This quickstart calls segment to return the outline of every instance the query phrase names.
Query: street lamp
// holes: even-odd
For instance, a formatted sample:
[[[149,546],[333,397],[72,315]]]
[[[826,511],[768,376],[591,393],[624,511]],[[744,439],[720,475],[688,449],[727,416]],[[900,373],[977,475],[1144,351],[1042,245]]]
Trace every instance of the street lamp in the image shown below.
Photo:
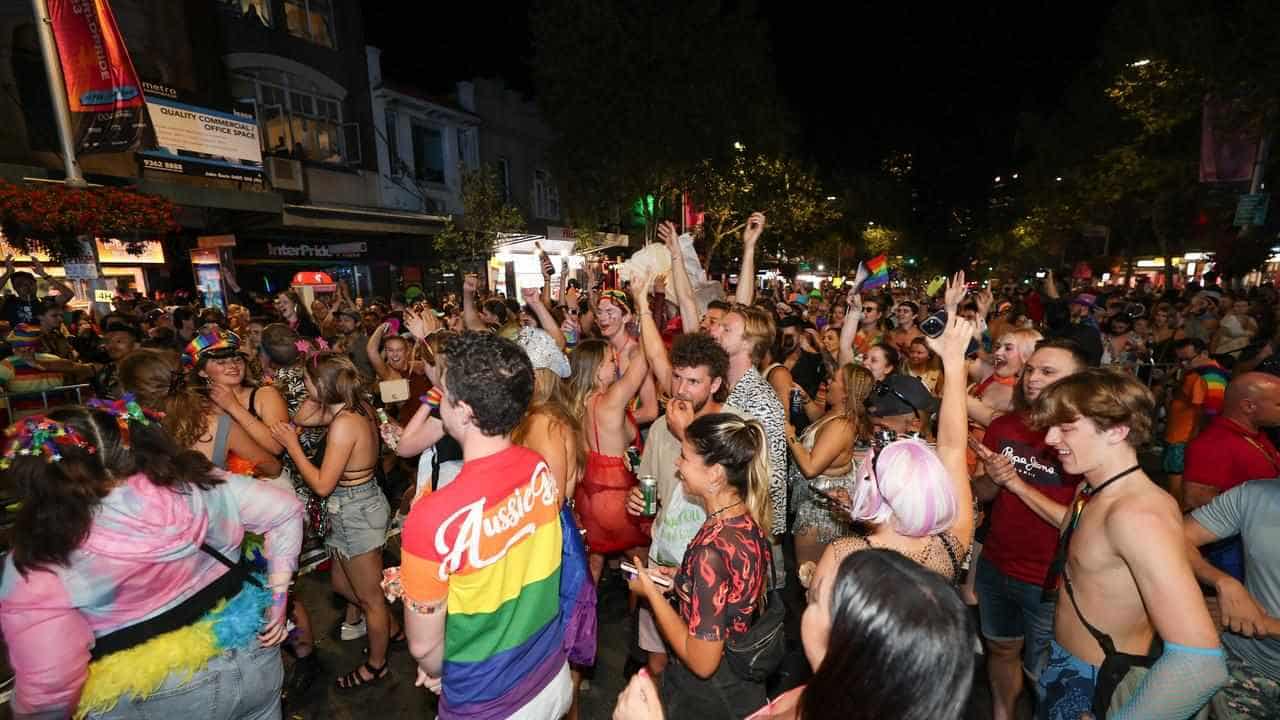
[[[739,141],[733,141],[733,148],[740,152],[746,149],[745,145]]]

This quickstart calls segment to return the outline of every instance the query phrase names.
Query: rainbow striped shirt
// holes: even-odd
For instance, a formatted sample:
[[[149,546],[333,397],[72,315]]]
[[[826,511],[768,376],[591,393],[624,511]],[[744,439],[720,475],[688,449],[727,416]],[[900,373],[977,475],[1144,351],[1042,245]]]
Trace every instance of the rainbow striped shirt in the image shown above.
[[[402,581],[406,598],[419,602],[446,602],[444,663],[439,718],[509,718],[555,678],[566,662],[559,611],[562,542],[557,485],[539,454],[517,445],[487,457],[465,463],[459,476],[444,488],[422,498],[412,509],[403,530]]]
[[[1215,363],[1195,368],[1195,372],[1205,381],[1205,396],[1202,408],[1205,415],[1211,417],[1219,415],[1223,407],[1226,388],[1229,381],[1229,372],[1220,365]]]

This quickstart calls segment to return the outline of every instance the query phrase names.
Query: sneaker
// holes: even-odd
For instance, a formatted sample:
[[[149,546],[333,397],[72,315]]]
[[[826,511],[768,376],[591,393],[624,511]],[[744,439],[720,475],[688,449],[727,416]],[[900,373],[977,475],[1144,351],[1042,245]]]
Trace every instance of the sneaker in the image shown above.
[[[357,624],[341,623],[339,631],[340,640],[349,641],[365,637],[368,633],[366,620],[362,617]]]

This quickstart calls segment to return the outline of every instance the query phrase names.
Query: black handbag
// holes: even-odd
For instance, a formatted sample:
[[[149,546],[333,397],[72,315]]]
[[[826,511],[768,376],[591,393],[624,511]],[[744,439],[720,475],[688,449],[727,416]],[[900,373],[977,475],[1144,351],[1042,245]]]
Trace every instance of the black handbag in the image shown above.
[[[771,557],[767,549],[764,557],[770,557],[760,599],[753,615],[753,623],[746,633],[729,639],[724,646],[724,658],[732,671],[742,679],[755,683],[762,683],[779,668],[786,654],[786,643],[784,629],[786,609],[782,594],[777,590],[766,590],[772,577]]]

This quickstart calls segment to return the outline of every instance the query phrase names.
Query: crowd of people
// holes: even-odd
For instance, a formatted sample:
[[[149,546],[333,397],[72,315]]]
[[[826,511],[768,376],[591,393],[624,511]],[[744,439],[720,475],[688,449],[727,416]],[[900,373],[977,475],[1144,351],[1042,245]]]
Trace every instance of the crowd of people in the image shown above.
[[[1211,276],[1188,288],[1108,287],[953,277],[881,283],[865,274],[818,283],[742,282],[715,300],[695,292],[674,227],[661,225],[670,271],[637,270],[619,284],[591,266],[582,285],[562,274],[510,298],[482,289],[473,275],[447,297],[353,298],[346,288],[306,305],[294,290],[266,297],[235,288],[227,310],[122,297],[106,316],[69,311],[70,288],[50,278],[56,296],[37,298],[35,277],[6,263],[0,374],[11,423],[0,448],[0,481],[15,503],[0,593],[0,625],[15,675],[14,716],[271,718],[323,681],[342,693],[379,686],[406,669],[439,698],[440,718],[576,718],[581,675],[595,662],[598,588],[622,572],[630,592],[628,638],[644,653],[614,709],[614,718],[962,718],[978,678],[986,677],[994,720],[1013,719],[1028,700],[1038,718],[1280,717],[1280,455],[1272,439],[1280,420],[1280,307],[1273,287],[1227,291]],[[315,624],[294,591],[297,571],[320,566],[346,605],[338,637],[366,643],[364,663],[322,681]],[[751,278],[765,216],[755,213],[744,228],[742,278]],[[407,649],[413,664],[397,668],[396,649]]]

